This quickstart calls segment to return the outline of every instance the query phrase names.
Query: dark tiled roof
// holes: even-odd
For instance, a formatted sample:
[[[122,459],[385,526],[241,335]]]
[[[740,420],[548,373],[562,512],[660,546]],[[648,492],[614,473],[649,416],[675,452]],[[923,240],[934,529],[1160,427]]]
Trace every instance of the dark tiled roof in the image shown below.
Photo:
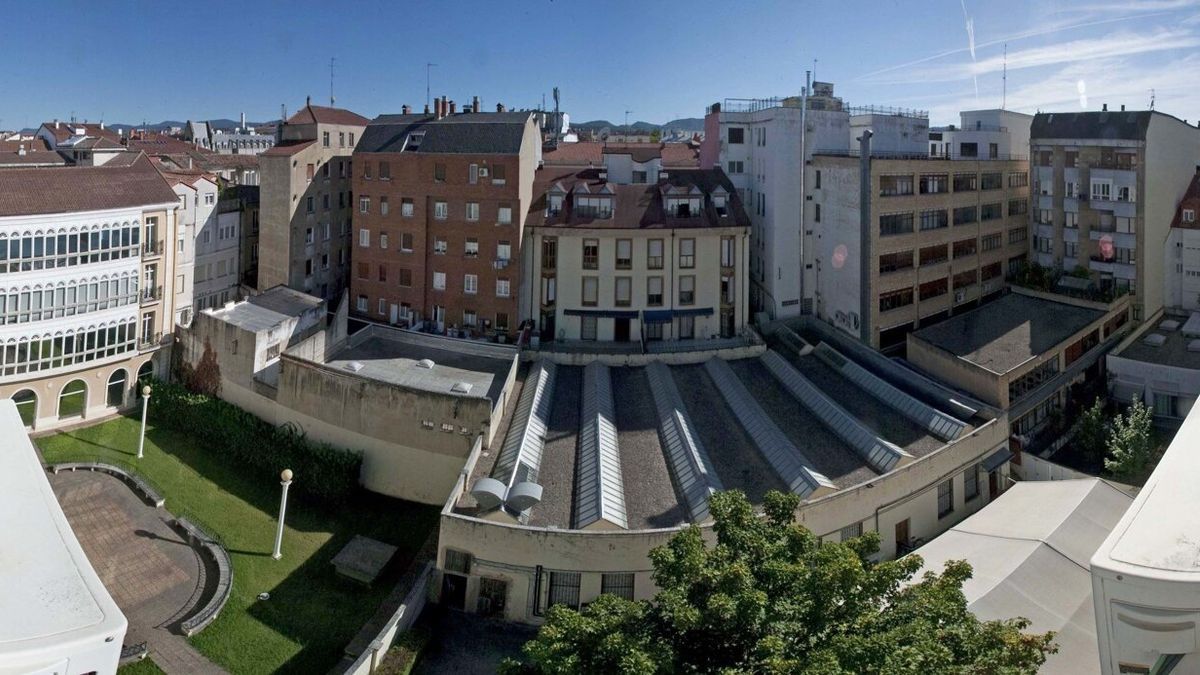
[[[1187,229],[1200,229],[1200,223],[1194,218],[1192,222],[1182,222],[1182,210],[1187,209],[1192,210],[1193,214],[1200,214],[1200,169],[1193,176],[1192,180],[1175,213],[1171,226]]]
[[[425,132],[418,150],[422,153],[490,154],[519,154],[531,114],[527,112],[509,113],[461,113],[438,119],[428,115],[380,115],[368,125],[356,147],[356,152],[401,152],[410,134],[418,131]]]
[[[287,120],[286,124],[311,124],[316,123],[355,126],[366,126],[370,120],[349,110],[320,106],[315,106],[310,104],[302,108]]]
[[[929,327],[918,330],[913,335],[923,341],[988,370],[1003,374],[1044,353],[1105,315],[1104,311],[1024,295],[1014,292],[974,310],[955,316]]]
[[[1034,117],[1031,128],[1032,139],[1045,138],[1062,138],[1116,140],[1144,140],[1152,114],[1157,114],[1153,111],[1103,111],[1099,112],[1053,113],[1039,113]]]
[[[63,165],[67,162],[60,154],[50,149],[45,139],[39,137],[31,140],[15,141],[0,140],[0,166],[55,165]],[[25,152],[24,156],[19,153],[23,145]]]
[[[177,198],[172,189],[147,158],[139,153],[128,153],[138,158],[131,165],[115,167],[105,166],[25,169],[21,168],[0,170],[0,216],[12,216],[78,212],[176,203]]]
[[[699,167],[698,150],[683,143],[608,143],[592,141],[583,141],[574,143],[560,143],[557,147],[545,149],[542,162],[547,165],[585,167],[602,164],[604,154],[621,154],[630,155],[635,162],[643,163],[660,157],[664,167]]]
[[[527,220],[527,226],[629,229],[698,228],[711,227],[749,227],[750,221],[734,187],[721,169],[675,169],[656,184],[613,184],[599,179],[599,169],[575,171],[545,168],[539,171]],[[681,195],[685,195],[695,186],[704,196],[704,207],[699,217],[679,218],[668,214],[664,207],[664,193],[674,188],[682,188]],[[605,187],[613,193],[613,215],[609,218],[596,218],[580,215],[574,209],[576,189],[586,187],[579,194],[597,195]],[[563,209],[556,215],[547,215],[548,190],[559,187],[566,192]],[[711,194],[720,185],[728,194],[728,215],[720,218],[712,205]]]

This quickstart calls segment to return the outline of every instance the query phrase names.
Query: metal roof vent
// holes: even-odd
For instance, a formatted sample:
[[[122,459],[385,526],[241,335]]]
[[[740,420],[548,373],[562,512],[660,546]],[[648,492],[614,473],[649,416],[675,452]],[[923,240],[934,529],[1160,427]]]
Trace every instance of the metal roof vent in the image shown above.
[[[1189,341],[1187,347],[1187,351],[1192,352],[1200,352],[1200,339]]]
[[[1168,332],[1173,332],[1177,330],[1180,326],[1180,322],[1176,320],[1171,319],[1162,321],[1159,325],[1157,329]]]
[[[1165,342],[1167,338],[1164,335],[1155,333],[1149,335],[1143,339],[1143,343],[1152,347],[1161,347]]]
[[[352,361],[345,364],[344,368],[349,371],[354,372],[358,372],[362,370],[365,365],[358,361]]]
[[[515,484],[509,491],[505,502],[508,508],[518,513],[527,510],[541,501],[543,489],[541,485],[527,481]]]
[[[433,369],[435,364],[431,359],[422,359],[416,363],[416,367],[427,369]]]
[[[477,480],[471,492],[471,496],[475,499],[481,509],[488,510],[494,509],[498,507],[503,503],[505,495],[507,491],[506,486],[498,480],[488,477],[484,477]]]
[[[468,394],[471,390],[473,386],[469,383],[460,381],[455,383],[451,388],[451,391],[455,393]]]

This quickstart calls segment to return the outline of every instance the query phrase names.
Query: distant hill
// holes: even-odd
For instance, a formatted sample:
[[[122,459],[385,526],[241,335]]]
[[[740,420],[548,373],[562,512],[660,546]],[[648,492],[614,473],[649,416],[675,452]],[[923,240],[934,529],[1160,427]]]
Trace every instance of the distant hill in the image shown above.
[[[165,131],[175,127],[183,128],[187,121],[165,120],[157,123],[138,124],[116,123],[106,124],[106,127],[114,130],[127,132],[133,129],[145,129],[153,131]],[[196,120],[200,121],[208,121],[214,129],[228,130],[236,128],[240,125],[240,120],[222,118],[213,120]],[[264,122],[247,122],[248,126],[258,128],[277,125],[279,120]],[[36,128],[22,130],[22,133],[36,133]],[[67,121],[62,124],[69,124]]]
[[[662,131],[667,130],[678,130],[688,132],[699,132],[704,130],[703,118],[680,118],[660,125],[643,121],[637,121],[629,125],[630,131],[641,132],[648,132],[656,130]],[[622,125],[612,123],[606,120],[594,120],[585,122],[571,123],[571,127],[582,130],[598,130],[606,127],[615,132],[623,131]]]

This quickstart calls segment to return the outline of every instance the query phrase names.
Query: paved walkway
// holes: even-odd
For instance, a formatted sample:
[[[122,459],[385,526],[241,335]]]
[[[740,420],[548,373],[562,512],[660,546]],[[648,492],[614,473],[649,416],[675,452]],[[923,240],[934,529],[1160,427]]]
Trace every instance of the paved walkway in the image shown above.
[[[170,515],[164,510],[147,505],[120,479],[100,472],[78,471],[49,475],[50,482],[66,516],[96,572],[130,622],[124,644],[147,643],[151,658],[167,673],[224,673],[191,646],[178,631],[178,625],[197,605],[204,590],[205,566],[195,549],[176,534],[169,524]]]

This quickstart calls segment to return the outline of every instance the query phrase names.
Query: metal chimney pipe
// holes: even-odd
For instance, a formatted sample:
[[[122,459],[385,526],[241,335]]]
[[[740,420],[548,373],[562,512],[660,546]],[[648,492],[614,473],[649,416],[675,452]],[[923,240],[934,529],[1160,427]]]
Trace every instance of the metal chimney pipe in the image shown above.
[[[476,113],[480,113],[480,101],[478,96],[473,96],[471,108],[471,112]]]
[[[451,100],[449,103],[449,114],[451,115],[456,114],[457,108],[456,110],[456,105],[455,101]]]

